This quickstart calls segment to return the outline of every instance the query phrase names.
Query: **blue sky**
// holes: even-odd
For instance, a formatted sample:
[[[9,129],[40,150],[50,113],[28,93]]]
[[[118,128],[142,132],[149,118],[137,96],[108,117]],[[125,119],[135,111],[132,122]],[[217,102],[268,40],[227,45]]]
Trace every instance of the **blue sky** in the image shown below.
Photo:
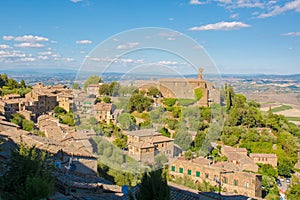
[[[12,0],[0,2],[0,69],[23,68],[78,69],[98,44],[115,35],[127,30],[146,27],[160,27],[174,30],[184,34],[198,42],[206,51],[222,73],[262,73],[285,74],[300,73],[300,0],[275,1],[249,0],[187,0],[183,1],[169,0],[146,1],[136,0],[36,0]],[[167,65],[177,65],[180,61],[172,56],[161,56],[140,58],[136,55],[131,58],[122,59],[118,64],[120,68],[124,65],[146,62],[155,62]],[[131,40],[123,43],[118,43],[117,47],[129,49],[141,45],[132,38]],[[177,42],[172,35],[165,40]]]

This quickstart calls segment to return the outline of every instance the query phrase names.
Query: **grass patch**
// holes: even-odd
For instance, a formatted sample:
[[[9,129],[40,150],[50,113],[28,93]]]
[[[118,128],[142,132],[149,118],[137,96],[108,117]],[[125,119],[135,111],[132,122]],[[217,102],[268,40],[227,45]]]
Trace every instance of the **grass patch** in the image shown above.
[[[287,120],[292,121],[297,121],[298,122],[299,121],[300,123],[300,117],[286,117]]]
[[[177,100],[180,105],[183,106],[187,106],[191,105],[195,103],[195,100],[193,99],[181,98]]]
[[[292,109],[293,109],[293,107],[288,105],[282,105],[282,106],[274,108],[275,109],[271,109],[272,112],[278,112],[287,110]]]

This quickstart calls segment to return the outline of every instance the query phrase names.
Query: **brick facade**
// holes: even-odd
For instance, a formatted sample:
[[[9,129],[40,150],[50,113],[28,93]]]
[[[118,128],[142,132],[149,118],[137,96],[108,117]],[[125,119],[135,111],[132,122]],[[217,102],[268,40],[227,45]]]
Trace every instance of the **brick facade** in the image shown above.
[[[171,178],[175,179],[179,177],[189,176],[195,183],[205,181],[212,185],[219,186],[219,182],[221,179],[221,185],[222,191],[230,193],[234,193],[251,197],[262,197],[262,187],[261,183],[262,179],[262,176],[257,174],[237,170],[235,167],[229,165],[233,165],[224,161],[221,165],[217,163],[212,163],[208,160],[204,158],[197,158],[189,161],[184,159],[182,156],[177,159],[172,161],[169,165],[169,173]]]

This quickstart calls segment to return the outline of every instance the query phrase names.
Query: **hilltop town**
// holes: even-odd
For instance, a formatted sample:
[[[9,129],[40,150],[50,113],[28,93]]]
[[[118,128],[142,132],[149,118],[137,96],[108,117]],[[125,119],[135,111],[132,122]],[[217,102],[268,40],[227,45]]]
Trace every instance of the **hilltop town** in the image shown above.
[[[78,83],[68,86],[58,84],[46,87],[42,82],[29,87],[24,81],[19,83],[3,74],[0,79],[1,89],[0,109],[1,173],[4,178],[8,171],[9,162],[12,156],[11,150],[25,144],[47,154],[54,168],[51,172],[55,177],[56,194],[49,198],[56,199],[62,198],[121,199],[129,199],[128,192],[124,192],[124,185],[128,186],[132,194],[138,196],[141,183],[141,177],[144,172],[163,168],[167,174],[172,199],[178,199],[178,195],[185,195],[188,199],[211,198],[209,199],[227,198],[232,199],[237,198],[269,199],[278,198],[295,189],[300,177],[300,153],[299,146],[300,130],[298,126],[288,121],[284,116],[275,114],[270,110],[262,111],[259,103],[247,100],[245,96],[236,93],[230,85],[219,88],[203,78],[203,70],[199,67],[198,78],[160,78],[156,80],[134,80],[131,84],[113,81],[107,82],[96,76],[89,77],[82,86]]]

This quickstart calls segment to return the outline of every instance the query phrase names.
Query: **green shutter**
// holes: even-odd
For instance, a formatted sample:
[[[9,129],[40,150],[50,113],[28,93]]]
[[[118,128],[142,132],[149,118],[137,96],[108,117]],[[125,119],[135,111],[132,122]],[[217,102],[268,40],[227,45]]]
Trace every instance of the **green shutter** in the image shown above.
[[[192,171],[190,170],[188,170],[187,174],[188,172],[188,175],[191,175]]]
[[[238,180],[235,179],[234,181],[234,185],[237,186],[238,186]]]
[[[196,171],[196,177],[200,177],[200,172],[198,171]]]
[[[172,166],[171,168],[171,172],[172,170],[174,173],[175,169],[175,166]]]
[[[179,173],[183,173],[183,168],[179,168]]]

